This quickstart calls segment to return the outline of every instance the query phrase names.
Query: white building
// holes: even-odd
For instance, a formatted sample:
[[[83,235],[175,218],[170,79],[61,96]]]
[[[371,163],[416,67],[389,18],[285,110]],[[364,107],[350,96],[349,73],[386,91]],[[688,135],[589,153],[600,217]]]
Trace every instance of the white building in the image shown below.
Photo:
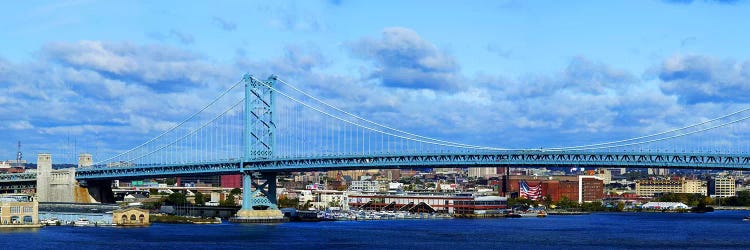
[[[685,209],[689,209],[689,208],[686,204],[678,202],[649,202],[641,206],[645,209],[658,209],[656,210],[664,209],[668,210]]]
[[[352,181],[351,187],[350,185],[349,187],[349,191],[368,193],[380,192],[380,186],[378,182],[376,181]]]
[[[303,205],[308,202],[315,208],[323,210],[329,208],[333,207],[337,207],[343,210],[349,210],[349,202],[348,193],[344,191],[328,190],[295,190],[296,196],[299,200],[299,204]]]
[[[402,183],[396,182],[392,182],[388,184],[389,190],[403,190],[403,188],[404,184]]]

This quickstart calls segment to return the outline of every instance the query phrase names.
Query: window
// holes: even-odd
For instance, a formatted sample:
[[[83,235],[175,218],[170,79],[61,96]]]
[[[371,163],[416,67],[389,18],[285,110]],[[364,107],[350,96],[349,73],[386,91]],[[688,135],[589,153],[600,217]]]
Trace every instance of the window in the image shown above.
[[[13,214],[20,213],[20,207],[16,206],[12,206],[11,208],[10,206],[10,212]]]
[[[26,213],[32,213],[33,211],[33,207],[23,207],[23,212]]]

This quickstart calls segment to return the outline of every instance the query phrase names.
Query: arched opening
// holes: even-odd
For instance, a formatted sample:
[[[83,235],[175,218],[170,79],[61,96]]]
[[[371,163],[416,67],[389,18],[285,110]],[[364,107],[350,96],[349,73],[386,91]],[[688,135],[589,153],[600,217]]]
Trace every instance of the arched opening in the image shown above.
[[[131,223],[135,223],[136,222],[136,218],[135,214],[131,214],[130,217],[130,219]]]
[[[26,224],[31,224],[33,223],[33,219],[32,216],[24,216],[23,219],[23,223]]]
[[[142,214],[139,216],[139,222],[140,224],[144,224],[145,216],[146,215]]]
[[[12,216],[11,219],[11,224],[18,224],[20,223],[19,216]]]
[[[123,224],[127,223],[128,219],[126,214],[125,216],[124,213],[121,218],[121,219],[120,223]]]

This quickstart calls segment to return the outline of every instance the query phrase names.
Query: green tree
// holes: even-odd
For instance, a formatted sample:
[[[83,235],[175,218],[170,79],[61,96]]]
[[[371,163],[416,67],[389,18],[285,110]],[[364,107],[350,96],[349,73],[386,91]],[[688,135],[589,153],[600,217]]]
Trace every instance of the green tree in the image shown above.
[[[242,189],[238,188],[235,188],[230,191],[230,195],[241,195],[242,193]]]
[[[167,197],[166,201],[168,204],[177,205],[183,205],[187,203],[187,199],[185,195],[181,193],[177,192],[171,194]]]
[[[544,196],[543,201],[544,206],[548,208],[552,205],[552,198],[550,194],[548,194]]]
[[[625,204],[623,202],[619,202],[616,207],[616,211],[623,211],[625,207]]]
[[[205,201],[204,199],[205,199],[203,194],[199,192],[196,192],[194,197],[194,201],[196,205],[203,205]]]
[[[574,209],[578,208],[578,203],[574,201],[573,201],[568,197],[566,196],[562,196],[559,201],[556,202],[555,205],[560,208],[565,209]]]
[[[299,200],[298,198],[290,199],[285,196],[281,196],[278,200],[278,204],[280,208],[298,208],[299,206]]]
[[[176,178],[167,178],[165,181],[165,182],[168,186],[172,186],[176,184]]]
[[[223,206],[236,206],[236,202],[234,197],[235,196],[231,194],[227,196],[225,200],[220,201],[220,205]]]

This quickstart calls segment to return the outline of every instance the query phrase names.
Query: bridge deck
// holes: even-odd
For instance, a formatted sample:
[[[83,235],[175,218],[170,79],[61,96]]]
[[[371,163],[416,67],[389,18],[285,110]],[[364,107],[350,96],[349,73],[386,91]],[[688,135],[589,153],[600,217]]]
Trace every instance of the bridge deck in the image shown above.
[[[297,171],[322,171],[342,169],[372,169],[438,167],[484,167],[501,166],[524,167],[617,167],[640,168],[681,168],[715,170],[750,170],[750,155],[728,154],[655,153],[629,152],[588,153],[583,152],[514,151],[510,152],[476,153],[450,153],[387,155],[357,155],[258,160],[244,162],[236,161],[192,163],[184,164],[145,165],[113,167],[101,167],[97,166],[77,169],[76,178],[80,180],[95,179],[121,179],[197,175],[233,174],[243,171],[274,172]]]

